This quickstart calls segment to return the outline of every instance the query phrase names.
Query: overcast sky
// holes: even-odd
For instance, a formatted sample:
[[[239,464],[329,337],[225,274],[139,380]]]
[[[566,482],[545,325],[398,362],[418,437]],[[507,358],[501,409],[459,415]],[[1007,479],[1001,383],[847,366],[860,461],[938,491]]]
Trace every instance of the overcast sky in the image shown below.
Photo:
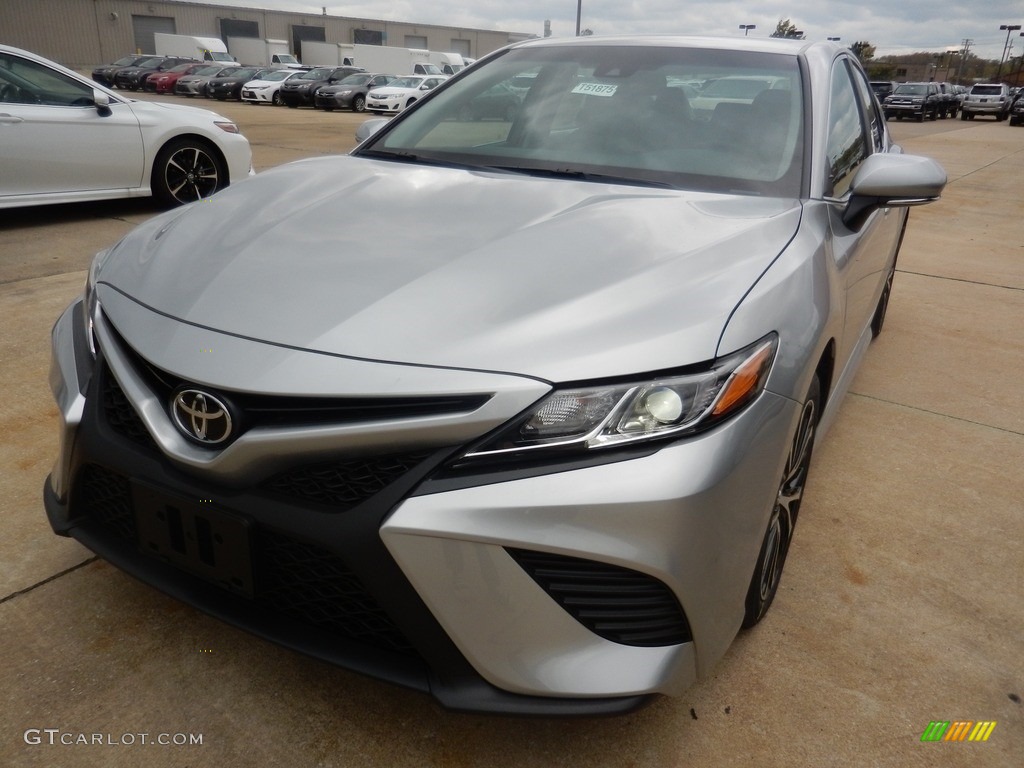
[[[646,33],[740,35],[739,24],[756,24],[750,35],[769,36],[780,18],[791,20],[810,40],[838,36],[845,44],[864,39],[877,47],[876,55],[957,49],[965,38],[973,40],[971,51],[982,58],[1000,59],[1007,33],[998,29],[1001,24],[1024,24],[1024,0],[805,0],[742,2],[731,0],[582,0],[582,27],[592,29],[595,34]],[[411,0],[340,2],[309,0],[202,0],[216,4],[320,14],[324,5],[330,15],[488,29],[542,35],[544,19],[550,19],[554,36],[574,35],[577,3],[572,0],[431,0],[422,3]],[[1012,31],[1013,57],[1024,51],[1024,37]]]

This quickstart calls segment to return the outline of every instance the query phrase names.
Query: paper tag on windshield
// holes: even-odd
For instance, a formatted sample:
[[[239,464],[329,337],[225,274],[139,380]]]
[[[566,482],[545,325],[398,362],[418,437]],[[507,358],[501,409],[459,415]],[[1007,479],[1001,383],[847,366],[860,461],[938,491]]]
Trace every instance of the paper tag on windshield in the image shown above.
[[[613,84],[593,83],[581,83],[573,88],[572,93],[577,94],[597,95],[599,96],[610,97],[614,95],[618,86]]]

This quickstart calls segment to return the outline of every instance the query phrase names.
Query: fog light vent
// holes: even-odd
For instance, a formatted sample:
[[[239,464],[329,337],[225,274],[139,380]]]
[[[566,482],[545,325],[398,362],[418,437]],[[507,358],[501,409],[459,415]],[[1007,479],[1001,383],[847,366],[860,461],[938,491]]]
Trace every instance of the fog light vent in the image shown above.
[[[511,557],[565,610],[594,633],[608,640],[629,646],[650,647],[673,645],[691,641],[692,637],[686,616],[676,597],[664,583],[644,573],[605,563],[567,556],[510,548],[505,548]]]

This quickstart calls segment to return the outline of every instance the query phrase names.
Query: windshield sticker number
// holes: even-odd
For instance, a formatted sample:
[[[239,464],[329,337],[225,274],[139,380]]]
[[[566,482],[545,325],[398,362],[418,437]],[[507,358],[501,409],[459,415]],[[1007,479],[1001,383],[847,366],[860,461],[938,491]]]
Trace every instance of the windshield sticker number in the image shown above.
[[[610,97],[614,95],[618,86],[613,84],[591,83],[581,83],[573,88],[572,93],[577,94],[598,95],[596,96]]]

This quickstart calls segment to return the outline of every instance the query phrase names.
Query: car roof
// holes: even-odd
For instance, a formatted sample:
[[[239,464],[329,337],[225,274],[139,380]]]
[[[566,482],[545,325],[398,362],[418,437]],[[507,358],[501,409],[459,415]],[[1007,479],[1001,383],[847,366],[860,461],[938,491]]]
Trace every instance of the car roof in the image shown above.
[[[798,55],[810,48],[829,47],[840,50],[834,43],[776,38],[724,37],[701,36],[657,35],[624,35],[620,36],[589,36],[574,38],[545,38],[529,40],[514,44],[510,48],[554,47],[567,46],[641,46],[648,47],[657,46],[744,51]]]

